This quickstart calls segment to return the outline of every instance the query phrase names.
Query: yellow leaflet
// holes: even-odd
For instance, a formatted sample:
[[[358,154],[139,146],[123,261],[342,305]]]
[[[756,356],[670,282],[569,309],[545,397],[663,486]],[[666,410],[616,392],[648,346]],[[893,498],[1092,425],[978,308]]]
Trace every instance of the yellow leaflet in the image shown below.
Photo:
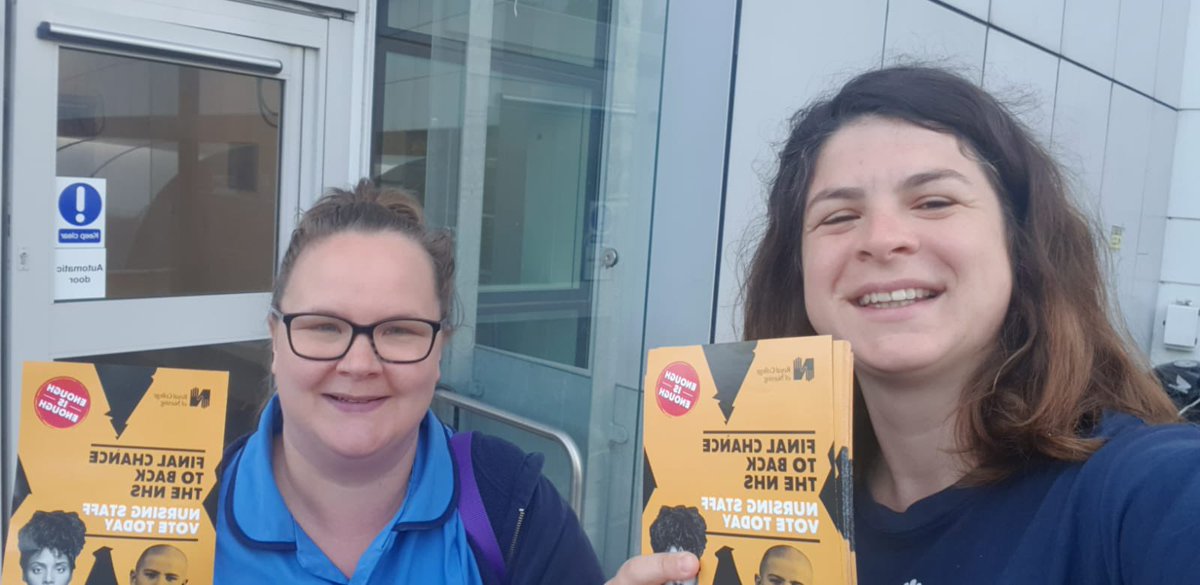
[[[856,582],[852,544],[852,358],[848,343],[819,336],[657,349],[649,353],[644,392],[646,474],[642,531],[643,553],[680,549],[701,553],[700,584],[751,584],[763,571],[803,583],[839,584]]]
[[[216,469],[222,453],[227,403],[228,374],[223,372],[83,364],[81,363],[25,363],[20,408],[18,485],[6,544],[2,585],[23,584],[18,539],[38,511],[46,513],[40,521],[71,525],[71,514],[83,521],[86,534],[69,583],[128,583],[139,558],[148,547],[165,544],[175,547],[187,557],[186,578],[192,583],[211,583],[216,526],[203,506],[216,484]]]

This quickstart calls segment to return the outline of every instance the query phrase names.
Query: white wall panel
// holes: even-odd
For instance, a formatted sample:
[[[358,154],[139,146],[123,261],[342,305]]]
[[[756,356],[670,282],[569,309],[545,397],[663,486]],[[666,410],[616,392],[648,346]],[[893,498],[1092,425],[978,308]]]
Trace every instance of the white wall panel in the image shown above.
[[[1163,0],[1158,50],[1157,69],[1154,93],[1155,97],[1174,107],[1179,107],[1183,81],[1185,52],[1188,29],[1188,21],[1190,0]],[[1192,69],[1192,77],[1200,69]]]
[[[989,29],[988,34],[983,77],[983,87],[1004,101],[1037,136],[1043,144],[1048,144],[1051,137],[1051,127],[1058,73],[1058,58],[1041,49],[995,29]]]
[[[1134,252],[1137,237],[1129,231],[1137,229],[1136,221],[1140,218],[1143,194],[1145,186],[1145,168],[1149,152],[1152,101],[1121,86],[1114,86],[1111,100],[1101,195],[1101,209],[1106,235],[1110,232],[1110,226],[1121,226],[1125,228],[1121,257]]]
[[[1155,87],[1155,77],[1158,59],[1158,43],[1161,21],[1163,0],[1121,0],[1119,16],[1114,72],[1116,79],[1148,94],[1153,94]]]
[[[891,0],[888,7],[885,46],[885,63],[921,62],[949,67],[966,75],[977,82],[981,82],[986,34],[986,26],[927,0]],[[826,50],[823,55],[831,54]]]
[[[1189,10],[1187,20],[1188,35],[1185,42],[1183,68],[1179,107],[1191,109],[1200,109],[1200,75],[1196,74],[1200,69],[1200,2]]]
[[[1111,103],[1101,195],[1101,228],[1106,239],[1119,232],[1121,243],[1110,250],[1111,270],[1109,274],[1110,285],[1131,329],[1141,323],[1134,311],[1134,298],[1137,244],[1145,182],[1145,167],[1148,156],[1150,141],[1151,101],[1140,95],[1121,86],[1114,86]]]
[[[740,316],[737,297],[745,266],[760,234],[750,227],[760,220],[764,208],[766,183],[774,169],[775,146],[787,136],[787,122],[793,113],[815,97],[830,92],[855,73],[880,64],[887,7],[886,0],[813,4],[781,0],[758,0],[742,3],[737,70],[730,138],[722,252],[715,329],[716,341],[729,341],[740,337]]]
[[[947,0],[945,3],[970,14],[982,20],[988,20],[989,14],[990,0]],[[1008,0],[1001,0],[1002,2]]]
[[[1145,281],[1135,280],[1127,294],[1123,297],[1121,309],[1124,316],[1128,332],[1134,343],[1136,348],[1148,356],[1152,345],[1158,286],[1158,281],[1154,280]]]
[[[1062,54],[1109,77],[1113,74],[1120,6],[1120,0],[1065,0],[1062,40]]]
[[[1112,85],[1111,81],[1066,61],[1060,61],[1057,90],[1055,97],[1051,150],[1064,167],[1076,198],[1093,219],[1098,218],[1108,124],[1109,108]]]
[[[1174,217],[1200,219],[1200,154],[1200,111],[1192,110],[1179,111],[1172,174],[1168,215]]]
[[[1178,113],[1174,110],[1160,104],[1152,104],[1149,148],[1145,170],[1145,183],[1142,200],[1141,223],[1137,245],[1137,267],[1135,273],[1135,280],[1157,282],[1160,277],[1165,228],[1170,191],[1173,154]]]
[[[711,338],[713,299],[721,250],[719,238],[725,167],[731,79],[734,62],[736,6],[726,3],[706,3],[690,10],[669,11],[665,40],[661,101],[657,129],[649,116],[634,121],[647,132],[658,132],[657,152],[644,153],[656,161],[645,168],[654,178],[653,227],[647,280],[643,343],[646,348],[699,343]],[[613,344],[641,353],[644,347],[621,339]],[[624,385],[639,388],[637,380],[626,380]],[[686,231],[672,228],[677,225],[696,226]],[[630,200],[642,199],[639,193],[627,193]],[[631,363],[640,363],[640,356],[630,356]],[[753,67],[747,74],[762,74]],[[637,292],[631,289],[629,299],[633,299]],[[754,46],[748,38],[743,44]]]
[[[1193,219],[1169,218],[1166,223],[1162,272],[1162,281],[1200,286],[1200,264],[1197,260],[1197,252],[1200,248],[1200,220]]]
[[[989,19],[991,23],[1027,40],[1057,53],[1060,49],[1063,26],[1063,17],[1065,0],[999,0],[992,5]]]
[[[1152,340],[1164,246],[1164,235],[1167,220],[1166,213],[1170,189],[1172,157],[1177,116],[1177,111],[1154,102],[1151,106],[1150,142],[1145,170],[1145,184],[1143,192],[1141,217],[1136,246],[1136,255],[1131,294],[1132,305],[1125,308],[1130,331],[1139,347],[1148,352],[1152,349]]]

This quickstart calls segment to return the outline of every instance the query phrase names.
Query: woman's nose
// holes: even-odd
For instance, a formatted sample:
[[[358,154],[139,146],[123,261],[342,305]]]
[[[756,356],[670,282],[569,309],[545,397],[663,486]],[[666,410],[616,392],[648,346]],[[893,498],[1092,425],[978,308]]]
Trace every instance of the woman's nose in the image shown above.
[[[899,254],[910,254],[919,249],[920,241],[912,223],[914,220],[894,211],[881,211],[877,210],[865,216],[858,256],[861,260],[888,260]]]
[[[356,334],[352,340],[348,351],[338,362],[339,370],[355,373],[376,371],[381,368],[381,361],[376,353],[371,340],[366,334]]]

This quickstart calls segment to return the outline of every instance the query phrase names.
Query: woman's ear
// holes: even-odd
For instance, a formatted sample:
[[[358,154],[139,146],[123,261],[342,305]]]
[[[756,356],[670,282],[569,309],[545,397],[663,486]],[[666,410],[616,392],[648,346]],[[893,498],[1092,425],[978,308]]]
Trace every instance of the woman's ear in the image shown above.
[[[270,365],[270,371],[273,377],[275,373],[275,364],[277,360],[277,354],[279,346],[281,331],[283,329],[282,324],[276,315],[272,312],[266,319],[269,335],[271,356]],[[281,334],[286,336],[286,333]]]

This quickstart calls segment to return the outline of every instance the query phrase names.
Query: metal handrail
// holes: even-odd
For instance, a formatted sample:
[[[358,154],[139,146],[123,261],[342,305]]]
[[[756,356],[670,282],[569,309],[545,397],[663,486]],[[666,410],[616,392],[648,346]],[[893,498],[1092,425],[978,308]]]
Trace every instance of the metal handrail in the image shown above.
[[[571,467],[571,483],[568,503],[582,522],[583,516],[583,473],[582,458],[579,448],[572,438],[563,431],[462,395],[444,384],[439,384],[435,392],[435,399],[440,399],[459,409],[467,410],[556,442],[565,450]]]

